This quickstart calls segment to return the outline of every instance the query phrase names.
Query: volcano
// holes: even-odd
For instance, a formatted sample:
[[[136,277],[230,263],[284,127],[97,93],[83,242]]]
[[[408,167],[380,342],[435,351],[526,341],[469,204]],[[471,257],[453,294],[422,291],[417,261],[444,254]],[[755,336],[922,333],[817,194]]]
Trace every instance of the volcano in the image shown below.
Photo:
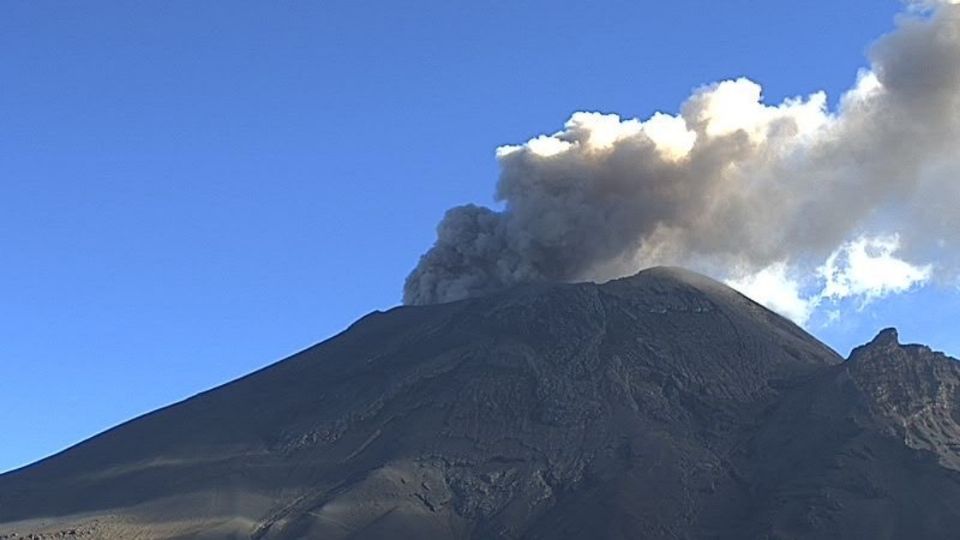
[[[0,476],[0,538],[160,538],[345,539],[938,538],[955,536],[960,525],[960,370],[956,361],[921,345],[901,345],[895,330],[888,329],[844,359],[792,323],[709,278],[677,268],[657,268],[604,284],[534,284],[452,303],[394,309],[365,316],[340,335],[240,379],[120,425],[49,458]]]

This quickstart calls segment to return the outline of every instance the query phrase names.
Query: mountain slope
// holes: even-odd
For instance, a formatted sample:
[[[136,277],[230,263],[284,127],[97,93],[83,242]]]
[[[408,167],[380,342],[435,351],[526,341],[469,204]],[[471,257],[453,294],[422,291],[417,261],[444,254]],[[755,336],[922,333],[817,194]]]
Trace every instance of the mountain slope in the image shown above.
[[[489,538],[908,537],[907,531],[931,535],[960,526],[955,417],[957,372],[953,361],[921,347],[901,347],[888,331],[845,361],[793,324],[710,279],[678,269],[658,268],[606,284],[524,286],[491,296],[442,305],[400,308],[367,316],[339,336],[232,383],[124,424],[32,466],[0,476],[0,535],[34,533],[111,538]],[[939,500],[926,505],[915,501],[934,492]]]

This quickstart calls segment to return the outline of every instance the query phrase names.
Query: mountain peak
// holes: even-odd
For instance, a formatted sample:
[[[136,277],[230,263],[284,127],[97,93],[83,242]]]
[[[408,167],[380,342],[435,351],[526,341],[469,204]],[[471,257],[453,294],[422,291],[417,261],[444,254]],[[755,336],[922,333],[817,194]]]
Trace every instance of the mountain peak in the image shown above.
[[[707,276],[685,268],[673,266],[655,266],[641,270],[634,275],[614,280],[612,282],[621,282],[628,283],[636,281],[642,281],[654,279],[664,281],[676,282],[701,287],[715,288],[716,287],[727,288],[727,286]]]
[[[930,356],[914,346],[899,347],[895,329],[885,330],[863,350],[865,362],[847,362],[800,328],[721,283],[683,268],[656,267],[604,284],[538,283],[447,304],[403,307],[365,317],[338,336],[244,378],[124,424],[37,464],[0,476],[0,539],[15,530],[52,536],[64,530],[99,538],[250,537],[264,540],[436,538],[442,540],[557,538],[828,537],[886,537],[901,524],[881,523],[864,532],[889,505],[906,509],[896,517],[919,537],[937,537],[960,526],[960,485],[941,475],[942,463],[960,471],[960,456],[950,452],[960,428],[950,424],[960,380],[954,365],[931,357],[928,362],[900,362],[905,355]],[[943,494],[944,509],[909,505],[929,493]],[[918,465],[904,452],[932,450],[942,459]],[[901,424],[914,429],[897,440],[887,427]],[[923,470],[903,481],[904,466]]]
[[[903,347],[900,343],[898,329],[891,327],[880,330],[876,336],[870,341],[853,349],[850,354],[849,359],[851,361],[861,360],[865,358],[884,357],[889,352]]]
[[[868,344],[872,346],[899,346],[899,337],[897,329],[892,327],[887,328],[883,329],[877,334],[877,336]]]

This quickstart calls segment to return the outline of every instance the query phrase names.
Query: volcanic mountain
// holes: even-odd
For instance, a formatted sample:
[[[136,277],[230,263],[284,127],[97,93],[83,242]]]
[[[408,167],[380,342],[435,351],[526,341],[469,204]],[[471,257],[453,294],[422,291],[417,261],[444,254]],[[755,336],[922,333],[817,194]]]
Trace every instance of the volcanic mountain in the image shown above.
[[[399,308],[366,316],[338,336],[248,376],[123,424],[43,461],[0,476],[0,538],[171,538],[338,539],[939,538],[955,536],[960,525],[960,369],[956,361],[922,346],[899,344],[895,330],[885,330],[845,360],[795,325],[719,283],[682,269],[657,268],[604,284],[539,284],[447,304]]]

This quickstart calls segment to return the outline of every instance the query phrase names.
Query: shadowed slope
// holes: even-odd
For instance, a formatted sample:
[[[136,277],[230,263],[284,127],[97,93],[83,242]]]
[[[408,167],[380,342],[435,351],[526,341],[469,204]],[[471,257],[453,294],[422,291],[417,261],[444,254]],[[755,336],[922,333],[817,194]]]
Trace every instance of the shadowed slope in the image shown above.
[[[129,422],[37,464],[0,476],[0,532],[63,531],[121,538],[136,533],[145,538],[205,537],[272,538],[600,538],[729,536],[783,530],[794,536],[819,535],[818,523],[797,525],[771,498],[795,490],[796,471],[818,466],[845,448],[847,406],[862,410],[870,435],[909,458],[920,450],[880,429],[882,413],[859,406],[872,375],[859,385],[836,382],[854,369],[798,327],[713,280],[680,269],[658,268],[606,284],[530,285],[479,299],[370,314],[339,336],[235,382]],[[942,478],[937,461],[922,466],[930,478]],[[839,432],[823,444],[820,423]],[[891,453],[891,467],[899,467],[901,454]],[[817,498],[802,499],[820,509]]]

